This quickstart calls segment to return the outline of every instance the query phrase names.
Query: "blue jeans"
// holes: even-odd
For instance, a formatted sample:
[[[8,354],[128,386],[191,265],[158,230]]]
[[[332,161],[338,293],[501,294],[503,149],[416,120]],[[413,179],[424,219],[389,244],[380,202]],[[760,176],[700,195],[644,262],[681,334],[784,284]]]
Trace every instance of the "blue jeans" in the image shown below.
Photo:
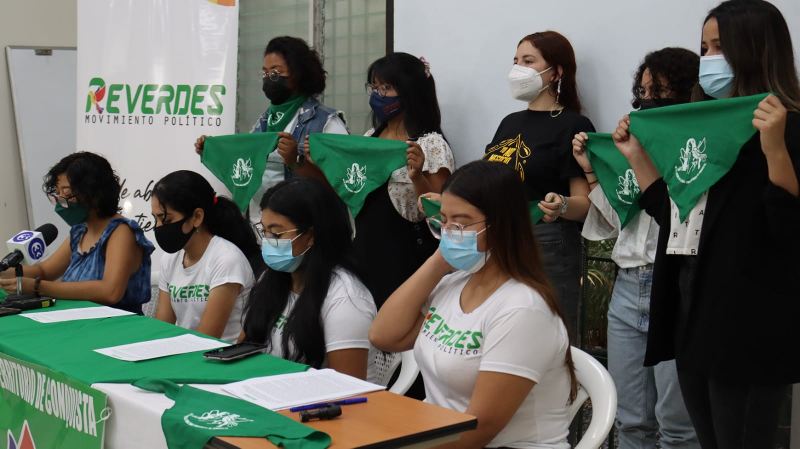
[[[674,360],[660,363],[654,367],[644,367],[643,363],[646,347],[649,317],[650,294],[652,282],[652,265],[619,270],[612,295],[608,316],[608,363],[609,371],[617,386],[618,404],[616,427],[618,431],[619,449],[654,449],[658,440],[662,449],[681,448],[701,448],[682,398]]]

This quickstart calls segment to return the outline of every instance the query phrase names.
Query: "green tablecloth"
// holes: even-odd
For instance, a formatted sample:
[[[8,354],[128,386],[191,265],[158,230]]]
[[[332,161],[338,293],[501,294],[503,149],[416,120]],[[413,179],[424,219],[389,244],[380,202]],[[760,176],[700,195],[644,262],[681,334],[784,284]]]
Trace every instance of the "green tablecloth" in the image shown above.
[[[157,320],[137,315],[44,324],[17,315],[0,317],[0,352],[27,361],[42,365],[88,384],[101,382],[114,383],[130,383],[143,378],[154,378],[170,380],[177,383],[203,383],[210,384],[229,383],[254,377],[305,371],[307,366],[267,355],[258,355],[230,363],[225,363],[206,360],[200,352],[191,353],[138,362],[122,361],[97,353],[94,349],[176,336],[188,333],[203,335]],[[60,300],[55,307],[46,310],[61,310],[71,308],[97,306],[89,302]]]

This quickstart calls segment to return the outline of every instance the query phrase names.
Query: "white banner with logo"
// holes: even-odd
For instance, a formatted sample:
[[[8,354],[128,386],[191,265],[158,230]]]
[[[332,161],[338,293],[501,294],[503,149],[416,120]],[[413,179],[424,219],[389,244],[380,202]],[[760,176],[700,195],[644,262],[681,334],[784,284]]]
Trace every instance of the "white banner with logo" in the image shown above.
[[[235,0],[78,0],[77,123],[77,149],[95,152],[108,158],[124,184],[121,194],[122,214],[139,222],[147,232],[154,226],[150,202],[153,184],[165,174],[180,169],[194,170],[204,175],[220,194],[230,194],[202,165],[194,149],[194,141],[201,135],[222,135],[235,133],[238,20],[238,6]],[[149,231],[148,238],[155,240]]]

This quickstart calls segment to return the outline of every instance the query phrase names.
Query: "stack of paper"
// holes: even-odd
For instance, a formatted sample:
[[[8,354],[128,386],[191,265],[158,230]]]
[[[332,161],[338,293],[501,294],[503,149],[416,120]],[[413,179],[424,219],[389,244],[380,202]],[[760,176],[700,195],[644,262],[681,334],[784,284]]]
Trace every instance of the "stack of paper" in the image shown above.
[[[72,309],[53,311],[39,311],[20,314],[22,316],[41,323],[53,323],[78,320],[94,319],[123,316],[128,315],[134,315],[131,312],[104,306],[98,307],[91,307]]]
[[[186,334],[179,336],[123,345],[95,350],[97,352],[120,360],[129,361],[138,361],[158,358],[167,356],[199,351],[206,351],[222,347],[229,346],[229,343],[221,342],[212,339],[204,338],[191,334]]]
[[[367,382],[335,371],[331,369],[311,370],[304,372],[255,378],[222,386],[223,390],[241,399],[269,409],[276,410],[302,405],[328,401],[341,398],[385,389],[385,387]]]

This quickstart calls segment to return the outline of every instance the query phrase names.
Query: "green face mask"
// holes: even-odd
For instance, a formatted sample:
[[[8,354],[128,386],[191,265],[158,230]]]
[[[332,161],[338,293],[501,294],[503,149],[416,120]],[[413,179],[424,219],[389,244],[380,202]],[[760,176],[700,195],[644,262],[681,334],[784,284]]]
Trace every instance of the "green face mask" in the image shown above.
[[[64,207],[60,204],[55,204],[55,211],[68,225],[73,226],[85,222],[88,216],[89,211],[87,207],[80,203],[70,203],[69,207]]]

